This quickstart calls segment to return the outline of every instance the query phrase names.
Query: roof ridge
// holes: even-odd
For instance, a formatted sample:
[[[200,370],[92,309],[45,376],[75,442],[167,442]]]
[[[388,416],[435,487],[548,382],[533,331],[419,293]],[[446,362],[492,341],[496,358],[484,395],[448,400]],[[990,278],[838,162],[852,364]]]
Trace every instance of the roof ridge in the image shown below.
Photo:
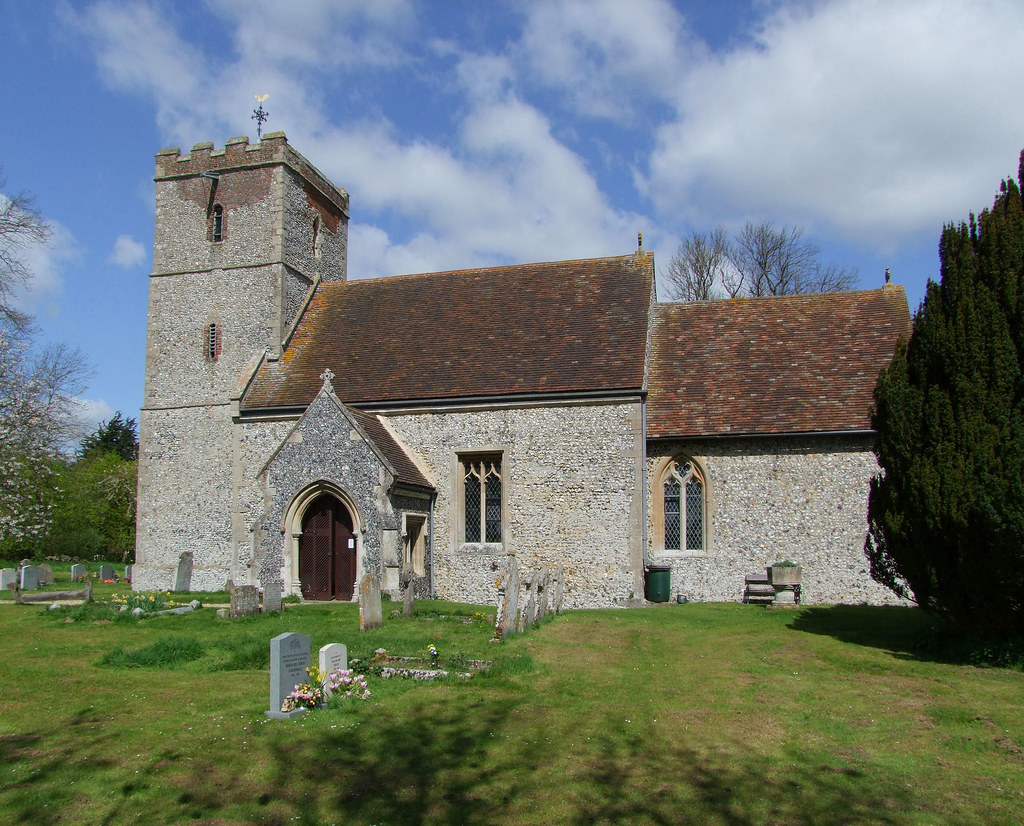
[[[541,267],[564,265],[580,266],[600,262],[621,262],[632,263],[636,253],[631,253],[626,255],[589,258],[582,258],[507,264],[482,267],[394,274],[385,276],[376,276],[364,278],[350,278],[345,282],[322,282],[323,284],[362,283],[368,283],[444,275],[464,275],[493,272],[511,269]]]

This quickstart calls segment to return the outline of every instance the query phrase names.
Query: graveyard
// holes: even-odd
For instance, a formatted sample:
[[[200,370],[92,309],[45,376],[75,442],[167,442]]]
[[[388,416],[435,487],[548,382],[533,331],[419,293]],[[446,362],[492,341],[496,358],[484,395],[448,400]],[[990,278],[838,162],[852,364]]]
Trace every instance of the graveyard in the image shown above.
[[[402,603],[381,602],[380,625],[362,630],[358,604],[284,602],[280,611],[252,614],[244,593],[164,593],[163,602],[196,608],[182,613],[120,611],[126,590],[121,569],[115,582],[91,576],[92,603],[73,598],[52,611],[48,601],[17,603],[10,588],[0,594],[0,626],[6,646],[0,678],[0,820],[11,823],[353,823],[421,824],[432,823],[986,824],[1024,821],[1024,672],[1018,667],[978,666],[948,649],[928,649],[932,619],[914,609],[852,606],[776,609],[737,604],[667,604],[627,610],[562,611],[493,643],[498,607],[417,600],[408,613]],[[340,690],[314,710],[269,714],[308,664],[325,672],[346,668],[365,678],[367,698]],[[43,596],[82,588],[67,564],[56,564],[34,592]],[[438,679],[415,679],[410,672],[443,673]]]

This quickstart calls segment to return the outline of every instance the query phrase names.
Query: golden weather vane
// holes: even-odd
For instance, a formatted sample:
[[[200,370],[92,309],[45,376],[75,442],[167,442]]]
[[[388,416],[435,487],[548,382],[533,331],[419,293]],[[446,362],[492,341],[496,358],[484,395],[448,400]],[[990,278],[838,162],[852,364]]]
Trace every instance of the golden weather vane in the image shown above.
[[[269,113],[263,109],[263,102],[269,97],[269,93],[262,95],[254,95],[255,100],[259,103],[258,108],[254,109],[251,118],[257,121],[257,137],[261,140],[263,123],[267,121],[269,117]]]

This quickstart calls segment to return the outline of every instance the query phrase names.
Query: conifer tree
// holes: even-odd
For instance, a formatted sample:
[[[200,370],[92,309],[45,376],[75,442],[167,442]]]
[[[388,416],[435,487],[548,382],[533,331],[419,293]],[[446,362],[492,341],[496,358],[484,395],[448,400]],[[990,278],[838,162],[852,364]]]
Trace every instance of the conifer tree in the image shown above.
[[[892,365],[882,372],[876,387],[873,425],[877,433],[876,451],[882,472],[870,483],[867,550],[873,578],[904,596],[912,596],[919,605],[942,614],[964,631],[987,636],[1024,635],[1024,210],[1020,193],[1024,183],[1024,155],[1022,151],[1017,181],[1004,181],[992,208],[962,224],[944,226],[940,242],[940,283],[930,282],[908,341],[900,341]]]

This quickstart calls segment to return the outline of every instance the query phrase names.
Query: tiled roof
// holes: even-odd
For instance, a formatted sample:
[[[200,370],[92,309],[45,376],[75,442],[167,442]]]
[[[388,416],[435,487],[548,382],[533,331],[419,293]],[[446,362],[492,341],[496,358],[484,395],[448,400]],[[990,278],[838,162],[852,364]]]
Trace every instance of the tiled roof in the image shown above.
[[[279,361],[264,362],[242,399],[243,409],[309,405],[321,386],[320,374],[328,367],[333,371],[335,393],[347,404],[363,405],[435,399],[453,399],[505,395],[634,390],[642,388],[654,258],[641,252],[635,256],[524,265],[320,284]]]
[[[412,486],[433,489],[433,485],[423,474],[401,444],[397,442],[388,429],[383,425],[378,416],[356,409],[346,405],[347,411],[395,471],[396,481]]]
[[[842,431],[870,429],[869,413],[877,376],[891,359],[898,336],[910,334],[910,316],[903,287],[889,286],[875,290],[705,302],[656,304],[654,309],[647,417],[648,438]]]

